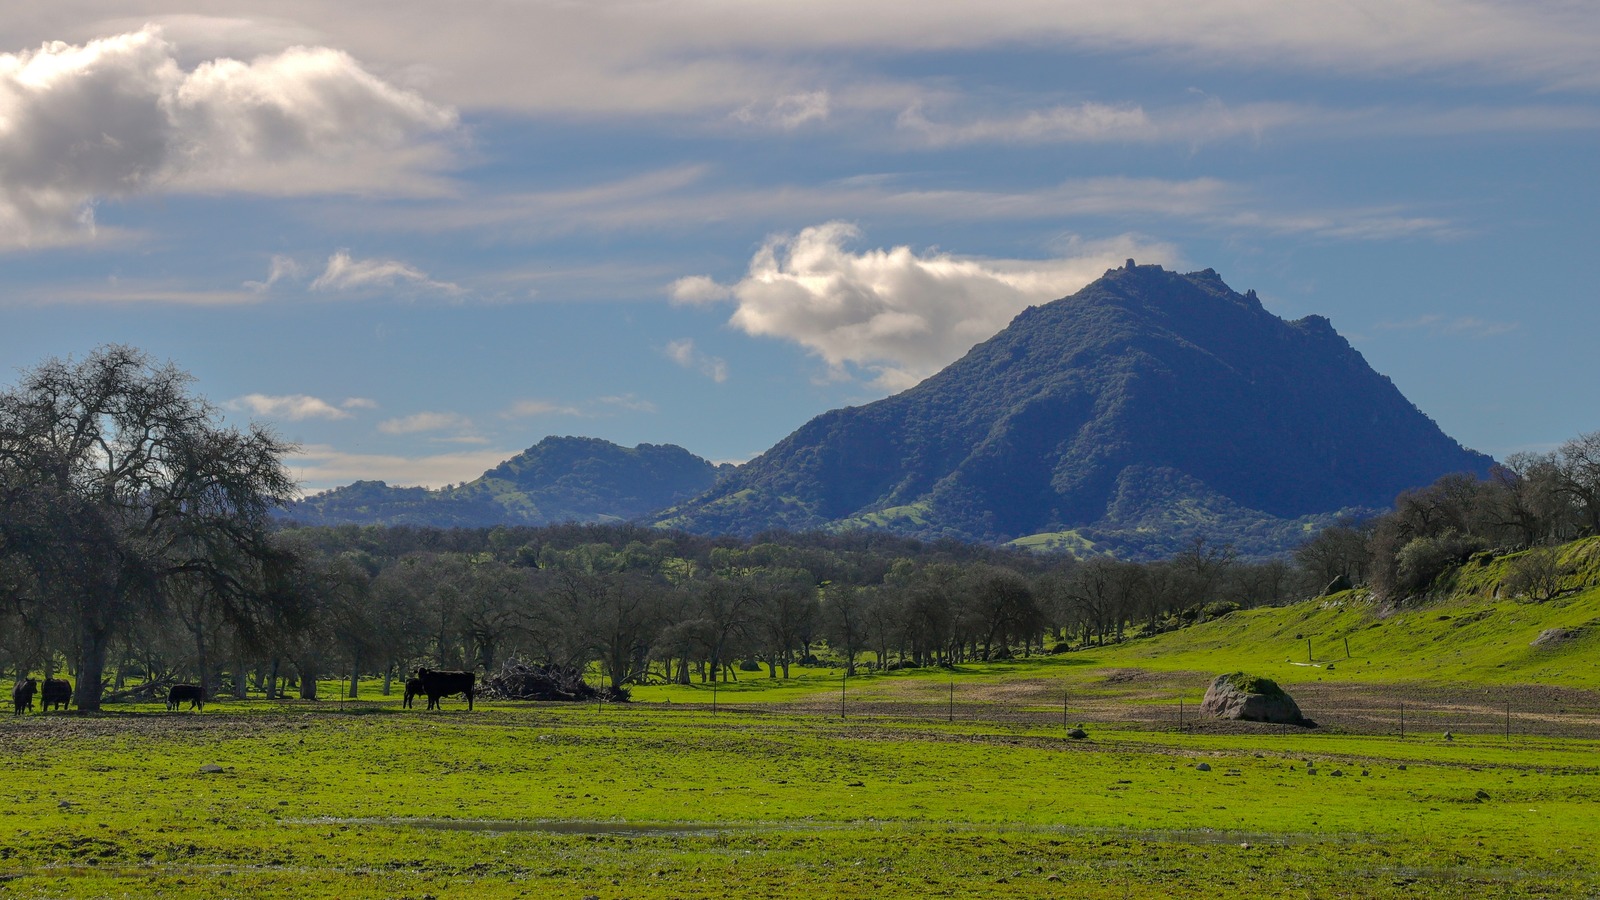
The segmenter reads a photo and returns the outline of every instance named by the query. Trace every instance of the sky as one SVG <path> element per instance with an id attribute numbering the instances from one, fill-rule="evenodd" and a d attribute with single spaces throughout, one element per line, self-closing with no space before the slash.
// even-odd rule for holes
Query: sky
<path id="1" fill-rule="evenodd" d="M 1046 0 L 549 2 L 56 0 L 8 5 L 0 37 L 0 385 L 50 357 L 80 358 L 107 343 L 131 344 L 178 365 L 229 422 L 265 421 L 298 446 L 290 466 L 308 493 L 363 478 L 435 487 L 465 481 L 550 434 L 679 445 L 716 462 L 749 460 L 823 410 L 869 402 L 911 386 L 1003 328 L 1022 309 L 1072 293 L 1128 257 L 1184 271 L 1211 268 L 1286 319 L 1322 314 L 1382 373 L 1462 444 L 1502 458 L 1600 429 L 1593 358 L 1600 329 L 1600 11 L 1586 0 L 1471 2 L 1467 0 Z"/>

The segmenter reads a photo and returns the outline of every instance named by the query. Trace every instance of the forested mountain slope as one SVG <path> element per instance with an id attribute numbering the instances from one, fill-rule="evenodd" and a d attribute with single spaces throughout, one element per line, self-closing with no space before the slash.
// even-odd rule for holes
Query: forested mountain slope
<path id="1" fill-rule="evenodd" d="M 917 535 L 1114 549 L 1136 555 L 1160 554 L 1196 532 L 1237 542 L 1245 553 L 1270 553 L 1292 546 L 1342 511 L 1387 508 L 1398 493 L 1455 471 L 1485 473 L 1493 461 L 1451 440 L 1319 315 L 1287 322 L 1265 310 L 1253 293 L 1237 294 L 1212 270 L 1181 274 L 1130 261 L 1072 296 L 1023 312 L 1003 331 L 918 386 L 875 403 L 823 413 L 707 492 L 660 517 L 663 524 L 699 531 L 749 534 L 771 528 L 882 527 Z"/>
<path id="2" fill-rule="evenodd" d="M 284 517 L 309 525 L 366 524 L 471 527 L 501 525 L 538 525 L 568 521 L 585 522 L 625 521 L 639 518 L 710 488 L 718 476 L 718 467 L 678 446 L 642 444 L 630 449 L 595 438 L 549 437 L 464 485 L 438 490 L 415 487 L 392 487 L 380 481 L 362 481 L 311 496 L 289 508 Z"/>

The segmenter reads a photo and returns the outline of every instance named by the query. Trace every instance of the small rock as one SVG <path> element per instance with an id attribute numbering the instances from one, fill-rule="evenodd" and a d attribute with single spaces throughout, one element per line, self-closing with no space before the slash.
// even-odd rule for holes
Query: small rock
<path id="1" fill-rule="evenodd" d="M 69 809 L 73 807 L 74 805 L 72 801 L 63 799 L 58 802 L 58 808 Z"/>
<path id="2" fill-rule="evenodd" d="M 1403 764 L 1397 766 L 1399 771 L 1407 771 L 1407 766 Z"/>
<path id="3" fill-rule="evenodd" d="M 1241 842 L 1239 845 L 1240 849 L 1247 850 L 1251 848 L 1251 845 L 1247 842 Z"/>
<path id="4" fill-rule="evenodd" d="M 215 764 L 204 764 L 199 769 L 199 773 L 210 774 L 218 774 L 224 772 L 224 770 L 222 766 Z"/>
<path id="5" fill-rule="evenodd" d="M 1308 766 L 1305 771 L 1307 775 L 1313 776 L 1316 775 L 1317 769 L 1313 766 Z"/>
<path id="6" fill-rule="evenodd" d="M 1254 758 L 1261 759 L 1265 759 L 1265 754 L 1258 751 L 1253 754 Z"/>
<path id="7" fill-rule="evenodd" d="M 1490 799 L 1490 795 L 1485 791 L 1480 789 L 1475 794 L 1475 799 L 1481 801 Z"/>
<path id="8" fill-rule="evenodd" d="M 1059 882 L 1062 880 L 1060 876 L 1056 874 L 1052 874 L 1046 877 L 1046 881 L 1055 882 Z"/>
<path id="9" fill-rule="evenodd" d="M 1340 769 L 1335 769 L 1330 773 L 1330 777 L 1343 777 L 1344 773 Z"/>
<path id="10" fill-rule="evenodd" d="M 1212 771 L 1208 763 L 1202 762 L 1196 765 L 1195 768 L 1197 771 L 1206 772 Z"/>
<path id="11" fill-rule="evenodd" d="M 1370 773 L 1368 770 L 1363 769 L 1360 773 L 1362 777 L 1369 777 Z"/>

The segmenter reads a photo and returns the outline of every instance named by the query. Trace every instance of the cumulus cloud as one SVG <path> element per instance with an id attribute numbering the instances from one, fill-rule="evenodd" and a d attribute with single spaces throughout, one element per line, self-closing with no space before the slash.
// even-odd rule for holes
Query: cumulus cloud
<path id="1" fill-rule="evenodd" d="M 28 52 L 0 54 L 0 245 L 46 245 L 78 241 L 94 233 L 97 202 L 159 191 L 239 191 L 281 195 L 342 192 L 414 194 L 438 189 L 429 176 L 449 155 L 437 138 L 455 128 L 455 113 L 373 76 L 346 53 L 323 47 L 296 47 L 252 60 L 212 59 L 187 71 L 179 65 L 175 47 L 154 27 L 77 45 L 53 41 Z"/>
<path id="2" fill-rule="evenodd" d="M 1072 246 L 1070 256 L 1041 260 L 1010 260 L 959 257 L 938 251 L 920 254 L 905 246 L 856 253 L 845 245 L 860 234 L 853 225 L 836 221 L 769 239 L 752 259 L 747 276 L 719 293 L 708 288 L 705 276 L 682 278 L 670 288 L 675 302 L 711 304 L 726 296 L 736 305 L 729 323 L 747 334 L 793 340 L 823 360 L 835 375 L 845 376 L 852 366 L 872 373 L 874 385 L 887 391 L 907 388 L 959 357 L 973 345 L 995 334 L 1024 308 L 1070 294 L 1129 256 L 1168 262 L 1176 255 L 1171 248 L 1126 236 L 1109 241 Z M 693 346 L 681 341 L 683 356 L 692 360 Z"/>
<path id="3" fill-rule="evenodd" d="M 663 350 L 668 358 L 682 367 L 695 370 L 718 383 L 726 382 L 728 375 L 727 364 L 723 359 L 706 354 L 696 348 L 692 339 L 682 339 L 669 342 Z M 705 296 L 695 292 L 693 284 L 687 289 L 690 296 Z M 683 300 L 688 297 L 677 298 Z"/>
<path id="4" fill-rule="evenodd" d="M 303 394 L 287 395 L 270 395 L 253 393 L 228 401 L 224 404 L 228 409 L 247 411 L 259 416 L 296 421 L 312 419 L 341 420 L 352 416 L 348 409 L 371 408 L 376 405 L 373 401 L 362 398 L 351 398 L 337 405 L 317 397 Z"/>
<path id="5" fill-rule="evenodd" d="M 378 424 L 378 430 L 384 434 L 395 435 L 405 435 L 453 429 L 466 429 L 473 425 L 468 417 L 457 413 L 425 411 L 410 415 L 386 420 Z"/>
<path id="6" fill-rule="evenodd" d="M 355 259 L 345 250 L 339 250 L 331 256 L 323 273 L 310 284 L 312 291 L 355 291 L 403 285 L 453 295 L 464 294 L 464 289 L 452 283 L 433 280 L 423 271 L 407 263 L 392 259 Z"/>

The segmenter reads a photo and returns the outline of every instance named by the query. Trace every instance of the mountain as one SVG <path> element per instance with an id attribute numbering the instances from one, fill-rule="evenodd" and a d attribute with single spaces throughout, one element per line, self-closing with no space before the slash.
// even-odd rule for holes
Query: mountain
<path id="1" fill-rule="evenodd" d="M 1006 329 L 918 386 L 875 403 L 823 413 L 697 498 L 663 514 L 661 524 L 698 531 L 749 534 L 765 529 L 880 527 L 911 534 L 1157 554 L 1195 535 L 1234 541 L 1247 554 L 1273 553 L 1302 541 L 1308 529 L 1344 514 L 1388 507 L 1399 492 L 1456 471 L 1487 472 L 1491 458 L 1462 448 L 1379 374 L 1320 315 L 1287 322 L 1265 311 L 1253 291 L 1237 294 L 1212 270 L 1181 274 L 1130 261 L 1070 297 L 1023 311 Z"/>
<path id="2" fill-rule="evenodd" d="M 466 484 L 438 490 L 415 487 L 392 487 L 380 481 L 360 481 L 306 498 L 286 511 L 284 518 L 308 525 L 366 524 L 474 527 L 501 525 L 539 525 L 569 521 L 586 522 L 624 521 L 640 518 L 710 489 L 718 476 L 719 467 L 675 445 L 642 444 L 630 449 L 599 439 L 576 437 L 549 437 Z"/>

